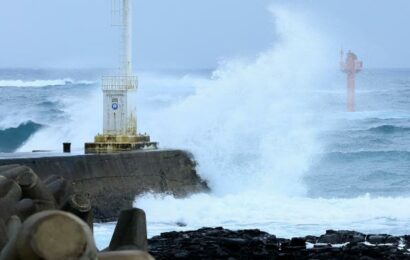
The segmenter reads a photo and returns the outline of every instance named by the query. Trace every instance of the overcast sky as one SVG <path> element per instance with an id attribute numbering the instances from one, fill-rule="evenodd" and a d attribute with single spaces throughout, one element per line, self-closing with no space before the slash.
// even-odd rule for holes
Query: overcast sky
<path id="1" fill-rule="evenodd" d="M 268 48 L 276 41 L 274 20 L 268 10 L 269 5 L 275 2 L 285 6 L 291 4 L 291 9 L 306 13 L 309 20 L 321 33 L 330 39 L 337 54 L 341 45 L 356 52 L 368 67 L 410 67 L 410 0 L 347 0 L 343 1 L 319 0 L 282 1 L 258 0 L 134 0 L 134 62 L 137 69 L 163 69 L 170 68 L 185 69 L 214 68 L 220 60 L 235 57 L 250 57 Z M 0 0 L 0 67 L 27 67 L 34 68 L 55 67 L 64 68 L 115 67 L 117 63 L 117 30 L 110 26 L 110 16 L 111 0 Z"/>

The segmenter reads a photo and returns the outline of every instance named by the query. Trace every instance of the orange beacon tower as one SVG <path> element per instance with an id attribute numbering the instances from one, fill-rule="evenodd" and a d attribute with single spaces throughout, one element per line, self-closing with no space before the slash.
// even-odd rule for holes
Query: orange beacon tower
<path id="1" fill-rule="evenodd" d="M 355 110 L 355 82 L 356 74 L 362 70 L 363 66 L 363 65 L 362 61 L 359 61 L 357 57 L 354 53 L 350 51 L 347 53 L 345 61 L 344 60 L 344 53 L 342 49 L 341 51 L 341 57 L 340 66 L 342 71 L 347 74 L 347 108 L 348 112 L 354 112 Z"/>

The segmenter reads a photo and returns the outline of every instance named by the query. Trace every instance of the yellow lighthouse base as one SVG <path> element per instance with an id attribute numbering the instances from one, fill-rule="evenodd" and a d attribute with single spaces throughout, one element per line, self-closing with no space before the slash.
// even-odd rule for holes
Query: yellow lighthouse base
<path id="1" fill-rule="evenodd" d="M 96 135 L 94 143 L 85 143 L 85 154 L 92 153 L 108 153 L 129 151 L 138 150 L 143 150 L 158 149 L 158 143 L 150 141 L 150 137 L 147 135 Z"/>

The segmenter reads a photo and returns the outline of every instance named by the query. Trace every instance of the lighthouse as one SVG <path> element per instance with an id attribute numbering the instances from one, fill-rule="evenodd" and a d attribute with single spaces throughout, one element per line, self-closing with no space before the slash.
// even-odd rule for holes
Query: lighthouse
<path id="1" fill-rule="evenodd" d="M 117 0 L 113 2 L 113 13 L 119 17 L 117 25 L 121 30 L 121 39 L 120 68 L 117 75 L 103 76 L 102 81 L 103 103 L 103 133 L 96 136 L 94 143 L 85 143 L 85 153 L 95 153 L 125 151 L 144 149 L 157 148 L 157 143 L 150 141 L 150 137 L 145 134 L 138 134 L 137 129 L 136 108 L 133 101 L 130 97 L 129 93 L 137 90 L 138 84 L 138 78 L 133 74 L 132 61 L 132 0 Z"/>
<path id="2" fill-rule="evenodd" d="M 341 51 L 341 55 L 340 66 L 342 71 L 347 74 L 347 108 L 348 112 L 354 112 L 355 110 L 355 84 L 356 74 L 362 70 L 363 66 L 363 65 L 362 61 L 359 61 L 357 57 L 354 53 L 350 51 L 347 53 L 345 61 L 344 60 L 344 53 L 342 49 Z"/>

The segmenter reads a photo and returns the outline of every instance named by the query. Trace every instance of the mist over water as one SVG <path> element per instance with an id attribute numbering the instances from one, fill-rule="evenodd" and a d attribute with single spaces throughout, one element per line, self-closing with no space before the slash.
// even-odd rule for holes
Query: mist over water
<path id="1" fill-rule="evenodd" d="M 164 148 L 185 149 L 193 153 L 198 163 L 198 172 L 209 184 L 212 191 L 208 194 L 197 194 L 185 199 L 176 199 L 171 196 L 147 195 L 136 199 L 135 205 L 147 211 L 150 236 L 163 231 L 199 228 L 205 226 L 223 226 L 229 228 L 259 228 L 283 237 L 322 233 L 327 229 L 353 229 L 369 233 L 384 233 L 401 234 L 410 233 L 410 213 L 407 209 L 410 205 L 410 103 L 410 70 L 364 70 L 357 79 L 357 113 L 345 113 L 345 76 L 337 70 L 338 61 L 329 59 L 335 56 L 327 38 L 309 24 L 309 20 L 296 12 L 273 6 L 272 11 L 279 40 L 269 49 L 261 52 L 252 59 L 225 60 L 214 72 L 203 71 L 187 74 L 139 72 L 140 88 L 137 93 L 139 132 L 146 132 Z M 40 149 L 61 150 L 61 142 L 69 141 L 78 149 L 102 130 L 101 93 L 99 78 L 104 72 L 40 71 L 0 70 L 0 95 L 8 98 L 0 104 L 0 148 L 4 148 L 11 135 L 22 137 L 0 152 L 11 151 L 23 152 Z M 96 226 L 96 232 L 100 245 L 106 243 L 114 227 L 111 223 Z M 178 227 L 176 222 L 185 223 L 185 227 Z"/>
<path id="2" fill-rule="evenodd" d="M 235 194 L 258 190 L 265 192 L 290 195 L 303 194 L 305 189 L 300 183 L 300 179 L 320 147 L 316 134 L 316 120 L 312 108 L 314 100 L 306 97 L 315 85 L 315 78 L 319 76 L 323 63 L 322 55 L 325 48 L 319 37 L 296 16 L 292 15 L 285 10 L 276 10 L 275 15 L 281 41 L 272 49 L 261 53 L 252 61 L 230 61 L 223 64 L 213 74 L 211 79 L 196 86 L 195 94 L 153 115 L 148 127 L 150 132 L 164 147 L 181 147 L 193 152 L 199 164 L 199 172 L 208 181 L 215 195 Z M 311 41 L 312 36 L 316 42 Z"/>
<path id="3" fill-rule="evenodd" d="M 338 182 L 338 171 L 332 167 L 341 167 L 341 174 L 348 165 L 356 165 L 355 154 L 350 162 L 337 159 L 330 165 L 321 166 L 328 155 L 326 150 L 331 148 L 325 133 L 330 135 L 347 121 L 373 115 L 377 118 L 377 113 L 359 113 L 355 115 L 344 112 L 344 98 L 336 100 L 342 105 L 335 112 L 332 98 L 323 100 L 327 93 L 332 93 L 335 78 L 327 75 L 330 65 L 326 59 L 328 52 L 326 39 L 308 25 L 307 21 L 297 14 L 279 8 L 272 8 L 281 40 L 270 50 L 263 52 L 253 61 L 229 61 L 214 72 L 212 79 L 198 86 L 194 95 L 154 115 L 150 125 L 150 131 L 164 146 L 181 147 L 192 151 L 199 163 L 198 171 L 209 183 L 212 190 L 210 194 L 194 195 L 186 199 L 148 195 L 137 199 L 135 205 L 146 210 L 155 233 L 166 230 L 198 228 L 204 226 L 221 226 L 233 228 L 260 228 L 285 237 L 313 234 L 319 234 L 330 228 L 343 229 L 356 229 L 365 232 L 386 232 L 403 234 L 409 231 L 410 213 L 402 206 L 410 204 L 410 198 L 397 198 L 400 193 L 390 193 L 396 198 L 381 197 L 383 188 L 374 184 L 371 176 L 367 177 L 351 169 L 361 180 L 362 189 L 355 191 L 356 179 L 346 176 L 350 183 Z M 367 131 L 392 131 L 389 127 L 377 126 Z M 337 91 L 344 96 L 343 77 Z M 187 224 L 184 228 L 175 226 L 177 222 Z M 369 162 L 361 161 L 364 172 Z M 370 195 L 371 187 L 366 182 L 373 184 L 374 195 Z M 390 179 L 390 175 L 378 179 Z"/>

